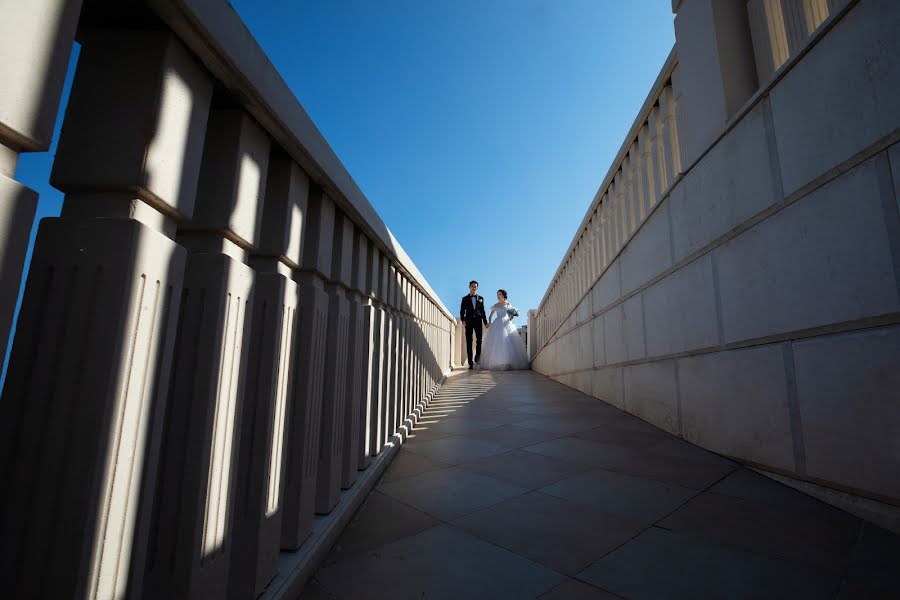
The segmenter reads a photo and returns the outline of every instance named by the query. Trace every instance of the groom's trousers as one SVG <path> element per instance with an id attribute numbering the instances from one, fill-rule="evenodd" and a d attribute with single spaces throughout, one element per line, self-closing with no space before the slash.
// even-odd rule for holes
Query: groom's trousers
<path id="1" fill-rule="evenodd" d="M 482 322 L 479 320 L 474 320 L 465 322 L 465 327 L 466 344 L 468 363 L 471 367 L 473 363 L 472 343 L 473 331 L 476 339 L 476 347 L 474 361 L 478 362 L 480 361 L 482 338 Z"/>

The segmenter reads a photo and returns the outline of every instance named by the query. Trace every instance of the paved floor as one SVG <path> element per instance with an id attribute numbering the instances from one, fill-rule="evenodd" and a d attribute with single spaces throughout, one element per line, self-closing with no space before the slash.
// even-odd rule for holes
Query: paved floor
<path id="1" fill-rule="evenodd" d="M 452 376 L 305 590 L 303 600 L 528 598 L 602 599 L 607 598 L 900 598 L 900 538 L 679 439 L 624 412 L 529 371 L 500 373 L 466 372 Z"/>

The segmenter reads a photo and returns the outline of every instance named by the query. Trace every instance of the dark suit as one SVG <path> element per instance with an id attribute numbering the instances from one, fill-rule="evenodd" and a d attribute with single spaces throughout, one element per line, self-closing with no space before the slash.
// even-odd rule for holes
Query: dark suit
<path id="1" fill-rule="evenodd" d="M 460 319 L 465 325 L 465 330 L 467 354 L 469 366 L 473 365 L 472 343 L 472 333 L 475 332 L 476 342 L 476 348 L 474 360 L 476 363 L 480 361 L 482 338 L 482 324 L 487 325 L 488 323 L 485 311 L 483 297 L 476 294 L 476 300 L 473 307 L 472 297 L 468 294 L 462 298 L 460 310 Z"/>

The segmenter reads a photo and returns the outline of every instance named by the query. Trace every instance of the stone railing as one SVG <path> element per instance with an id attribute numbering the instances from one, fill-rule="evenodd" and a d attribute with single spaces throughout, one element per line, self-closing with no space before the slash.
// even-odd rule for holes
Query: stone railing
<path id="1" fill-rule="evenodd" d="M 764 83 L 792 56 L 796 54 L 817 28 L 832 14 L 846 4 L 848 0 L 748 0 L 747 5 L 755 60 L 759 82 Z"/>
<path id="2" fill-rule="evenodd" d="M 682 155 L 679 139 L 678 99 L 672 83 L 678 76 L 677 56 L 673 50 L 659 75 L 579 228 L 534 316 L 532 349 L 542 348 L 559 328 L 570 329 L 576 318 L 576 306 L 586 306 L 585 297 L 639 227 L 645 221 L 681 171 Z"/>
<path id="3" fill-rule="evenodd" d="M 676 0 L 676 46 L 568 251 L 538 311 L 530 314 L 532 368 L 634 414 L 689 441 L 787 479 L 799 487 L 854 510 L 889 513 L 900 523 L 900 460 L 896 443 L 900 436 L 900 272 L 900 113 L 893 106 L 900 87 L 900 3 L 889 0 L 861 0 L 839 3 L 761 86 L 754 55 L 759 35 L 742 0 Z M 675 98 L 674 113 L 655 140 L 659 162 L 644 160 L 640 132 L 649 143 L 653 113 L 667 115 L 665 98 Z"/>
<path id="4" fill-rule="evenodd" d="M 82 46 L 50 181 L 66 195 L 61 216 L 40 222 L 0 407 L 0 481 L 4 490 L 0 518 L 0 572 L 10 598 L 214 598 L 294 597 L 377 477 L 450 367 L 455 322 L 373 209 L 227 1 L 161 0 L 121 3 L 68 0 L 34 0 L 5 6 L 0 32 L 0 231 L 3 344 L 9 328 L 37 196 L 13 179 L 19 152 L 47 150 L 74 37 Z"/>

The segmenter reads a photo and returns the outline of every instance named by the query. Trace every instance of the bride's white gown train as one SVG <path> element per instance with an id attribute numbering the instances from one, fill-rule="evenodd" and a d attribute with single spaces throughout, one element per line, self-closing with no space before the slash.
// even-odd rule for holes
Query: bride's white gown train
<path id="1" fill-rule="evenodd" d="M 506 305 L 494 305 L 497 316 L 488 328 L 484 337 L 480 364 L 483 369 L 496 370 L 516 370 L 529 368 L 529 362 L 526 349 L 516 327 L 506 314 Z"/>

